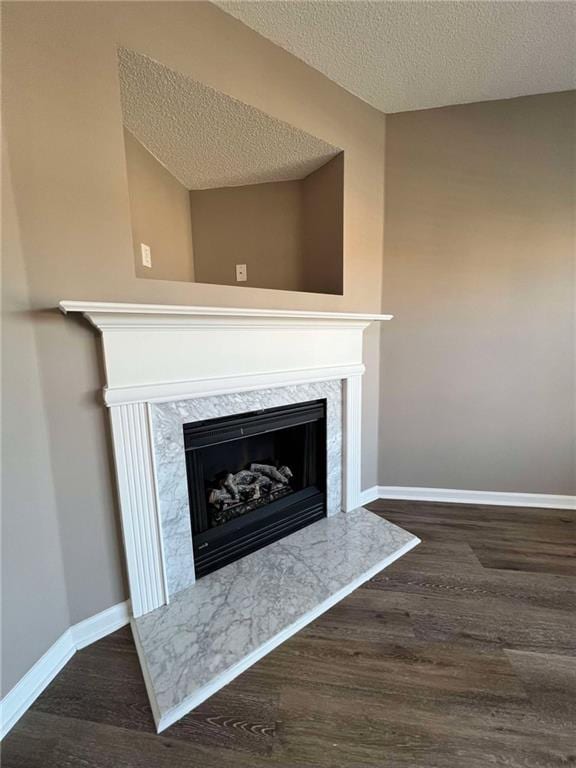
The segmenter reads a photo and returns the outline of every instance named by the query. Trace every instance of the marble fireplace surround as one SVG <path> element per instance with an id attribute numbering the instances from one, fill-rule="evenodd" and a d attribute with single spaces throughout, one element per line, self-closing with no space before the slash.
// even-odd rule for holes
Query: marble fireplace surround
<path id="1" fill-rule="evenodd" d="M 167 593 L 170 598 L 194 583 L 194 563 L 182 425 L 195 421 L 238 414 L 325 398 L 327 406 L 327 511 L 329 516 L 341 511 L 342 461 L 342 387 L 340 381 L 332 380 L 291 386 L 225 394 L 161 403 L 153 403 L 150 408 L 152 440 L 160 521 L 163 546 Z"/>
<path id="2" fill-rule="evenodd" d="M 349 512 L 361 506 L 360 491 L 362 344 L 363 330 L 372 322 L 392 319 L 390 315 L 208 307 L 151 305 L 64 301 L 59 306 L 63 313 L 80 312 L 101 333 L 106 373 L 104 400 L 110 412 L 132 612 L 135 619 L 167 604 L 193 583 L 194 574 L 181 425 L 185 422 L 325 397 L 328 411 L 328 513 Z"/>

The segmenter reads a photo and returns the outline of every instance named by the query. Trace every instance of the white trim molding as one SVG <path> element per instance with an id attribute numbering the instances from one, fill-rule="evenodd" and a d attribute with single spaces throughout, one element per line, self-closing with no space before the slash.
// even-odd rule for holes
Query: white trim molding
<path id="1" fill-rule="evenodd" d="M 122 509 L 122 525 L 132 607 L 135 616 L 139 616 L 167 602 L 166 573 L 161 535 L 152 451 L 148 406 L 144 403 L 129 403 L 122 406 L 115 406 L 110 409 L 117 477 Z"/>
<path id="2" fill-rule="evenodd" d="M 131 613 L 130 606 L 130 601 L 124 601 L 94 615 L 74 625 L 70 629 L 76 650 L 80 650 L 125 626 L 129 623 Z"/>
<path id="3" fill-rule="evenodd" d="M 167 382 L 133 386 L 104 388 L 104 399 L 107 406 L 111 406 L 145 402 L 157 403 L 191 399 L 199 397 L 228 394 L 281 387 L 308 384 L 363 375 L 365 368 L 363 364 L 327 366 L 318 369 L 290 370 L 244 374 L 173 382 Z"/>
<path id="4" fill-rule="evenodd" d="M 69 628 L 60 637 L 6 695 L 0 702 L 0 740 L 4 738 L 11 729 L 62 669 L 77 651 L 128 624 L 130 619 L 129 601 L 111 607 Z"/>
<path id="5" fill-rule="evenodd" d="M 76 649 L 70 630 L 66 630 L 61 636 L 7 694 L 0 703 L 0 739 L 3 739 L 12 728 L 66 664 L 75 653 Z"/>
<path id="6" fill-rule="evenodd" d="M 565 509 L 576 510 L 576 496 L 514 492 L 492 492 L 472 490 L 394 486 L 374 486 L 361 492 L 361 505 L 367 504 L 378 499 L 407 500 L 437 502 L 461 504 L 473 504 L 537 508 Z"/>
<path id="7" fill-rule="evenodd" d="M 308 320 L 349 321 L 357 321 L 368 322 L 392 319 L 392 315 L 369 313 L 345 313 L 313 311 L 228 307 L 145 304 L 79 301 L 62 300 L 59 304 L 59 308 L 63 313 L 80 312 L 90 319 L 91 315 L 127 315 L 142 314 L 149 315 L 182 316 L 237 318 L 300 319 Z"/>

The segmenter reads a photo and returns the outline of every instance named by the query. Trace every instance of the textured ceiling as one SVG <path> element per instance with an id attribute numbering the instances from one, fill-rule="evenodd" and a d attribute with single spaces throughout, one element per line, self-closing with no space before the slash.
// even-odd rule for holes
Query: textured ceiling
<path id="1" fill-rule="evenodd" d="M 368 103 L 387 113 L 573 89 L 576 85 L 576 4 L 569 2 L 436 1 L 411 2 L 407 0 L 368 2 L 361 0 L 336 1 L 254 1 L 230 2 L 217 0 L 217 5 L 272 41 L 289 51 Z"/>
<path id="2" fill-rule="evenodd" d="M 298 179 L 305 177 L 339 153 L 340 149 L 172 70 L 147 57 L 126 49 L 119 49 L 120 86 L 124 125 L 187 189 L 202 189 Z"/>

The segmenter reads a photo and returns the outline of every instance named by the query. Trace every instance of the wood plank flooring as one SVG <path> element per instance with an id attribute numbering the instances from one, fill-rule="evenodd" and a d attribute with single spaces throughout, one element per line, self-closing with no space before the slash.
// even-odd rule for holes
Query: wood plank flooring
<path id="1" fill-rule="evenodd" d="M 419 536 L 423 543 L 266 657 L 176 725 L 156 736 L 130 631 L 126 628 L 79 652 L 4 740 L 1 768 L 244 768 L 314 766 L 326 768 L 487 768 L 491 766 L 546 768 L 576 764 L 576 513 L 566 511 L 381 501 L 370 508 Z"/>

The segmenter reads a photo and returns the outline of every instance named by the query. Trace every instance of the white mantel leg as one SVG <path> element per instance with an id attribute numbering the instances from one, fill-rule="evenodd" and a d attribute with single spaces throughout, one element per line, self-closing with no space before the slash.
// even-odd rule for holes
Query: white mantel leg
<path id="1" fill-rule="evenodd" d="M 148 408 L 145 403 L 131 403 L 110 408 L 114 442 L 115 459 L 121 510 L 122 526 L 126 555 L 132 610 L 135 618 L 165 604 L 167 600 L 161 537 L 159 526 L 152 457 Z"/>
<path id="2" fill-rule="evenodd" d="M 343 445 L 344 486 L 343 491 L 343 508 L 345 512 L 351 511 L 361 506 L 361 441 L 362 375 L 354 375 L 344 379 L 344 427 L 345 431 Z"/>

